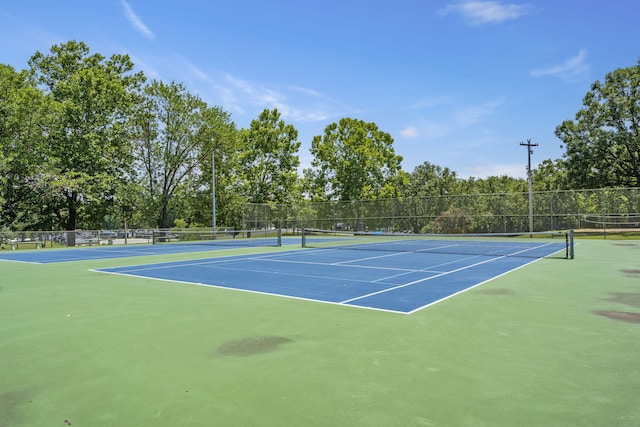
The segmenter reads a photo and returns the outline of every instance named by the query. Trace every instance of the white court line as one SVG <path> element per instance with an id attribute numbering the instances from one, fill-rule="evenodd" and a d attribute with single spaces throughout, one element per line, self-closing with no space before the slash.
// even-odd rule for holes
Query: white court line
<path id="1" fill-rule="evenodd" d="M 16 260 L 4 258 L 0 258 L 0 261 L 3 261 L 17 263 L 29 264 L 38 265 L 42 265 L 46 264 L 45 262 L 27 261 L 20 260 Z"/>
<path id="2" fill-rule="evenodd" d="M 384 293 L 416 284 L 454 273 L 460 271 L 490 262 L 509 257 L 532 250 L 532 248 L 521 250 L 507 255 L 503 255 L 487 260 L 449 271 L 445 272 L 426 278 L 400 285 L 387 289 L 375 292 L 362 296 L 343 301 L 340 303 L 345 304 L 362 299 L 375 295 Z M 479 284 L 462 290 L 439 300 L 445 299 L 472 288 L 479 285 Z M 535 258 L 530 262 L 516 268 L 520 268 L 533 262 L 537 261 L 542 258 Z M 553 244 L 554 243 L 547 243 L 547 244 L 535 247 L 540 248 Z M 492 280 L 507 273 L 505 272 L 497 276 L 493 277 L 488 280 Z M 508 271 L 509 272 L 516 269 L 513 269 Z M 481 283 L 487 282 L 485 281 Z"/>
<path id="3" fill-rule="evenodd" d="M 267 259 L 263 259 L 263 261 L 274 262 L 278 263 L 291 264 L 319 265 L 324 266 L 333 266 L 349 268 L 354 268 L 367 269 L 376 270 L 374 269 L 397 271 L 409 272 L 421 271 L 419 270 L 409 269 L 405 268 L 389 267 L 363 266 L 365 265 L 351 265 L 340 263 L 329 263 L 306 261 L 295 261 L 287 260 Z"/>
<path id="4" fill-rule="evenodd" d="M 484 255 L 474 255 L 435 265 L 420 269 L 415 269 L 391 267 L 362 266 L 356 265 L 348 265 L 352 263 L 407 254 L 413 252 L 395 252 L 390 254 L 371 256 L 333 263 L 326 263 L 306 261 L 277 260 L 273 259 L 267 259 L 267 261 L 275 262 L 304 264 L 317 265 L 341 266 L 353 268 L 372 269 L 377 269 L 393 271 L 401 271 L 402 273 L 397 274 L 370 281 L 370 283 L 383 283 L 387 280 L 414 273 L 424 272 L 428 273 L 432 272 L 437 274 L 446 273 L 436 268 L 478 257 Z M 324 252 L 328 250 L 333 251 L 342 251 L 345 249 L 319 249 L 318 251 Z M 452 246 L 440 246 L 440 248 Z M 412 251 L 415 252 L 423 252 L 421 251 Z"/>
<path id="5" fill-rule="evenodd" d="M 213 264 L 225 262 L 245 261 L 249 259 L 245 258 L 236 260 L 227 258 L 208 259 L 203 260 L 187 261 L 182 262 L 178 261 L 157 263 L 158 264 L 145 264 L 128 267 L 127 266 L 121 267 L 113 267 L 97 269 L 93 269 L 92 271 L 111 273 L 116 273 L 106 270 L 116 270 L 114 269 L 124 270 L 128 273 L 137 271 L 158 270 L 172 268 L 176 268 L 196 266 L 200 266 L 208 264 Z M 122 275 L 127 273 L 118 273 Z"/>
<path id="6" fill-rule="evenodd" d="M 340 277 L 336 277 L 335 275 L 328 276 L 320 275 L 313 275 L 296 273 L 276 271 L 276 272 L 268 270 L 254 269 L 241 268 L 237 268 L 221 266 L 213 266 L 210 268 L 221 269 L 219 270 L 238 271 L 258 273 L 264 274 L 265 273 L 285 276 L 300 277 L 317 279 L 336 280 L 347 282 L 366 283 L 374 283 L 370 280 L 356 279 L 352 279 Z"/>
<path id="7" fill-rule="evenodd" d="M 486 260 L 456 269 L 438 274 L 427 278 L 421 279 L 404 284 L 393 287 L 354 298 L 342 301 L 341 303 L 345 304 L 379 294 L 410 286 L 419 283 L 423 282 L 447 275 L 490 262 L 492 262 L 507 257 L 506 256 L 502 256 Z"/>
<path id="8" fill-rule="evenodd" d="M 284 294 L 253 290 L 208 283 L 202 283 L 142 276 L 137 274 L 129 274 L 133 271 L 198 265 L 202 266 L 211 265 L 211 268 L 221 268 L 229 270 L 248 271 L 259 273 L 275 273 L 270 271 L 258 270 L 251 270 L 228 267 L 219 267 L 214 264 L 252 260 L 261 260 L 273 262 L 305 263 L 303 262 L 274 259 L 278 257 L 298 256 L 301 252 L 296 251 L 270 254 L 255 257 L 233 256 L 202 260 L 200 262 L 180 263 L 174 262 L 167 266 L 159 265 L 153 267 L 135 266 L 139 268 L 125 272 L 113 272 L 102 270 L 91 270 L 96 272 L 147 279 L 199 285 L 244 292 L 282 297 L 293 299 L 324 303 L 349 307 L 402 314 L 410 314 L 447 299 L 525 266 L 541 259 L 542 257 L 534 259 L 528 263 L 524 264 L 474 285 L 410 311 L 406 311 L 354 305 L 348 303 L 372 296 L 433 279 L 507 257 L 533 249 L 532 248 L 516 252 L 510 255 L 502 255 L 470 265 L 453 270 L 439 273 L 431 277 L 396 286 L 372 293 L 343 301 L 336 302 L 319 299 L 300 297 Z M 319 279 L 340 280 L 352 282 L 373 283 L 381 281 L 360 280 L 311 275 L 275 272 L 277 274 Z M 455 263 L 467 259 L 474 258 L 481 255 L 476 255 L 469 257 L 437 265 L 440 266 Z M 369 269 L 381 269 L 381 267 L 374 267 L 343 265 L 347 267 L 355 267 Z M 431 272 L 427 269 L 406 271 L 410 272 Z M 337 265 L 340 263 L 311 263 L 323 265 Z M 326 252 L 327 249 L 319 249 L 318 251 Z"/>
<path id="9" fill-rule="evenodd" d="M 363 309 L 374 311 L 380 311 L 398 314 L 407 314 L 407 312 L 398 310 L 379 308 L 355 306 L 346 306 L 340 302 L 335 302 L 322 299 L 317 299 L 270 292 L 253 290 L 244 288 L 227 286 L 216 284 L 211 284 L 185 281 L 173 279 L 166 279 L 154 277 L 148 277 L 132 274 L 94 270 L 89 270 L 91 271 L 100 273 L 131 277 L 139 279 L 146 279 L 164 282 L 177 283 L 215 288 L 234 291 L 238 291 L 253 294 L 279 297 L 316 303 L 329 304 L 343 307 L 350 307 L 358 310 Z M 317 276 L 309 276 L 313 278 Z"/>
<path id="10" fill-rule="evenodd" d="M 535 258 L 529 262 L 516 267 L 502 273 L 496 276 L 487 279 L 483 281 L 463 289 L 459 290 L 459 291 L 436 300 L 410 311 L 404 314 L 412 314 L 430 306 L 448 299 L 475 288 L 495 279 L 503 276 L 511 272 L 519 269 L 538 261 L 543 258 Z"/>
<path id="11" fill-rule="evenodd" d="M 377 259 L 390 257 L 402 255 L 408 253 L 406 252 L 393 252 L 393 253 L 382 255 L 373 256 L 344 261 L 328 264 L 329 265 L 344 265 L 356 262 L 364 261 L 373 259 Z"/>
<path id="12" fill-rule="evenodd" d="M 407 271 L 407 272 L 379 279 L 373 282 L 383 281 L 391 279 L 405 275 L 417 272 L 430 272 L 439 274 L 442 273 L 446 273 L 449 271 L 435 270 L 439 267 L 442 267 L 448 265 L 475 258 L 482 256 L 483 255 L 475 255 L 467 257 L 444 263 L 439 264 L 425 268 L 417 270 Z"/>

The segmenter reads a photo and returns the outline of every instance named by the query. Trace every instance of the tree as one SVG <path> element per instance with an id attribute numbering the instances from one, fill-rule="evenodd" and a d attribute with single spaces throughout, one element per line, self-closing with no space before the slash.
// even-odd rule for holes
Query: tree
<path id="1" fill-rule="evenodd" d="M 564 142 L 568 179 L 573 187 L 582 188 L 594 188 L 614 186 L 624 186 L 635 187 L 640 186 L 640 60 L 635 66 L 616 70 L 606 75 L 603 83 L 597 80 L 583 99 L 583 108 L 576 113 L 575 120 L 567 120 L 556 128 L 556 135 Z"/>
<path id="2" fill-rule="evenodd" d="M 43 141 L 38 145 L 44 161 L 31 176 L 34 187 L 40 189 L 48 187 L 63 203 L 55 213 L 62 226 L 68 230 L 75 230 L 80 216 L 85 212 L 93 210 L 94 226 L 96 213 L 105 204 L 112 204 L 118 181 L 125 179 L 131 171 L 132 156 L 129 120 L 137 100 L 137 95 L 144 76 L 140 73 L 132 73 L 133 64 L 127 55 L 113 55 L 108 59 L 99 54 L 90 54 L 89 48 L 82 42 L 71 41 L 64 44 L 52 46 L 50 56 L 37 52 L 29 60 L 31 71 L 52 104 L 51 116 L 42 135 Z M 74 244 L 72 232 L 68 244 Z"/>
<path id="3" fill-rule="evenodd" d="M 406 176 L 401 173 L 401 156 L 395 154 L 391 135 L 380 130 L 375 124 L 349 118 L 343 118 L 339 122 L 328 125 L 323 136 L 315 136 L 312 141 L 311 152 L 314 157 L 311 164 L 312 168 L 304 170 L 309 193 L 315 200 L 347 200 L 370 199 L 399 196 L 399 191 Z"/>
<path id="4" fill-rule="evenodd" d="M 405 196 L 413 197 L 440 196 L 448 194 L 456 194 L 459 192 L 460 182 L 455 172 L 446 167 L 443 168 L 426 161 L 424 163 L 416 167 L 409 177 L 409 181 L 404 193 Z"/>
<path id="5" fill-rule="evenodd" d="M 297 129 L 280 119 L 280 114 L 277 109 L 270 110 L 266 109 L 260 114 L 258 119 L 251 122 L 249 129 L 243 129 L 239 135 L 241 151 L 240 156 L 240 163 L 243 169 L 243 179 L 242 192 L 247 201 L 253 203 L 290 203 L 299 199 L 300 192 L 297 185 L 298 181 L 297 169 L 300 163 L 297 153 L 301 144 L 297 139 L 298 135 Z"/>
<path id="6" fill-rule="evenodd" d="M 192 187 L 187 197 L 181 199 L 181 211 L 188 225 L 203 226 L 212 223 L 212 170 L 215 169 L 216 204 L 216 223 L 225 227 L 242 228 L 242 204 L 243 200 L 240 189 L 241 185 L 237 177 L 241 175 L 240 170 L 236 126 L 231 119 L 229 114 L 219 107 L 207 108 L 203 113 L 203 119 L 207 126 L 203 128 L 204 134 L 200 137 L 204 140 L 203 157 L 199 175 L 192 183 Z M 212 163 L 215 158 L 215 168 Z M 213 159 L 211 155 L 213 150 Z"/>
<path id="7" fill-rule="evenodd" d="M 413 172 L 408 175 L 407 183 L 402 190 L 402 195 L 408 198 L 405 202 L 406 227 L 417 233 L 424 231 L 439 232 L 432 229 L 426 230 L 427 218 L 439 215 L 446 210 L 446 203 L 451 200 L 450 196 L 459 193 L 460 181 L 455 173 L 449 169 L 438 166 L 427 161 L 415 167 Z"/>
<path id="8" fill-rule="evenodd" d="M 533 187 L 534 191 L 549 191 L 564 190 L 568 188 L 567 172 L 564 160 L 560 159 L 553 161 L 550 158 L 540 163 L 537 168 L 533 169 L 532 174 Z"/>
<path id="9" fill-rule="evenodd" d="M 234 126 L 228 122 L 228 115 L 217 108 L 210 108 L 198 97 L 189 93 L 182 84 L 173 82 L 168 84 L 155 80 L 144 89 L 145 99 L 136 119 L 137 127 L 136 149 L 138 166 L 148 202 L 146 208 L 150 216 L 154 216 L 158 228 L 168 228 L 172 226 L 175 215 L 173 211 L 179 204 L 183 207 L 189 204 L 183 200 L 201 195 L 210 184 L 202 180 L 204 170 L 208 168 L 211 179 L 212 149 L 217 151 L 221 140 L 222 129 Z M 218 154 L 216 161 L 224 158 Z M 211 203 L 206 211 L 211 212 Z"/>
<path id="10" fill-rule="evenodd" d="M 517 178 L 513 178 L 506 175 L 502 175 L 500 176 L 490 176 L 486 178 L 477 179 L 472 177 L 462 182 L 465 194 L 484 194 L 505 193 L 528 192 L 527 182 L 525 179 Z"/>
<path id="11" fill-rule="evenodd" d="M 44 196 L 50 193 L 42 193 L 29 188 L 30 179 L 29 174 L 34 165 L 41 163 L 45 160 L 39 152 L 42 141 L 43 127 L 43 118 L 47 109 L 46 99 L 36 87 L 26 71 L 17 72 L 10 66 L 0 65 L 0 224 L 16 229 L 32 228 L 43 224 L 46 214 L 41 207 L 50 204 L 50 198 Z"/>

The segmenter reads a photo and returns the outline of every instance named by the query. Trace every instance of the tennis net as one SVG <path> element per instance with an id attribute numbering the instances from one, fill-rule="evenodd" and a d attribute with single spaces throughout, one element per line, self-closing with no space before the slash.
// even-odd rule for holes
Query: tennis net
<path id="1" fill-rule="evenodd" d="M 266 229 L 264 230 L 220 230 L 216 231 L 174 230 L 155 230 L 153 234 L 152 244 L 184 244 L 197 245 L 255 247 L 282 246 L 281 229 Z"/>
<path id="2" fill-rule="evenodd" d="M 529 257 L 533 258 L 552 257 L 561 257 L 573 260 L 574 255 L 573 244 L 573 231 L 559 231 L 526 233 L 442 234 L 408 234 L 398 233 L 334 231 L 311 229 L 302 229 L 302 247 L 309 248 L 362 250 L 372 250 L 392 252 L 437 253 L 468 255 L 483 255 L 497 257 Z"/>

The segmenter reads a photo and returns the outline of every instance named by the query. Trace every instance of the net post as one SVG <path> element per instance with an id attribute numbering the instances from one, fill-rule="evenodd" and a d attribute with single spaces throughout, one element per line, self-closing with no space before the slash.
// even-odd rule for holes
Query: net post
<path id="1" fill-rule="evenodd" d="M 276 233 L 277 241 L 276 245 L 277 247 L 281 247 L 282 245 L 282 232 L 281 228 L 277 228 Z"/>
<path id="2" fill-rule="evenodd" d="M 574 259 L 574 230 L 570 228 L 568 235 L 569 244 L 568 246 L 569 254 L 568 258 L 570 259 Z"/>
<path id="3" fill-rule="evenodd" d="M 154 230 L 156 229 L 152 230 L 152 244 L 156 245 L 156 230 Z"/>
<path id="4" fill-rule="evenodd" d="M 303 227 L 301 232 L 301 236 L 302 248 L 305 248 L 306 246 L 306 231 L 304 227 Z"/>

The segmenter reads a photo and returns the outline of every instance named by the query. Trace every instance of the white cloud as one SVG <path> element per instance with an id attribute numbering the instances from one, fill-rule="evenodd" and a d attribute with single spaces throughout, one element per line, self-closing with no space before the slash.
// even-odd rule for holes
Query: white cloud
<path id="1" fill-rule="evenodd" d="M 203 81 L 208 83 L 212 83 L 212 81 L 210 77 L 203 71 L 195 65 L 191 63 L 188 63 L 187 67 L 196 78 Z"/>
<path id="2" fill-rule="evenodd" d="M 535 77 L 548 76 L 558 76 L 566 80 L 574 80 L 586 74 L 589 70 L 589 66 L 586 60 L 588 55 L 586 49 L 581 49 L 578 54 L 565 60 L 564 63 L 541 69 L 538 69 L 531 71 L 531 76 Z"/>
<path id="3" fill-rule="evenodd" d="M 150 79 L 161 80 L 161 74 L 156 68 L 141 57 L 131 54 L 131 58 L 136 67 L 140 69 L 144 72 L 145 76 Z"/>
<path id="4" fill-rule="evenodd" d="M 226 71 L 212 68 L 204 68 L 178 53 L 174 52 L 172 54 L 154 58 L 154 62 L 163 64 L 165 70 L 171 70 L 161 78 L 167 80 L 173 80 L 175 75 L 187 80 L 189 90 L 195 90 L 208 104 L 220 106 L 234 115 L 241 126 L 255 118 L 265 109 L 278 109 L 283 119 L 297 126 L 302 124 L 322 122 L 344 110 L 340 103 L 313 89 L 299 86 L 270 84 L 248 80 Z M 160 79 L 157 73 L 153 73 L 155 78 Z M 148 65 L 143 70 L 151 69 Z"/>
<path id="5" fill-rule="evenodd" d="M 409 106 L 404 109 L 408 110 L 417 110 L 430 109 L 450 102 L 450 97 L 443 96 L 441 97 L 436 97 L 432 98 L 422 99 Z"/>
<path id="6" fill-rule="evenodd" d="M 472 25 L 496 24 L 511 20 L 517 19 L 521 16 L 528 14 L 531 9 L 529 5 L 523 4 L 504 4 L 494 1 L 472 1 L 474 0 L 451 4 L 440 10 L 439 15 L 445 15 L 455 13 L 460 15 Z"/>
<path id="7" fill-rule="evenodd" d="M 125 0 L 121 0 L 122 5 L 124 9 L 125 16 L 130 23 L 134 28 L 137 31 L 141 34 L 146 38 L 150 40 L 155 39 L 155 35 L 142 21 L 136 14 L 133 9 Z"/>
<path id="8" fill-rule="evenodd" d="M 304 87 L 296 86 L 289 86 L 289 89 L 293 91 L 299 92 L 303 94 L 317 98 L 321 98 L 326 99 L 326 97 L 315 90 Z"/>
<path id="9" fill-rule="evenodd" d="M 225 76 L 225 80 L 229 83 L 235 88 L 239 90 L 240 92 L 251 95 L 254 91 L 250 84 L 247 82 L 232 75 L 228 73 Z"/>
<path id="10" fill-rule="evenodd" d="M 462 178 L 467 178 L 471 177 L 480 178 L 486 178 L 492 176 L 501 176 L 506 175 L 515 178 L 526 178 L 526 168 L 521 164 L 495 164 L 491 165 L 487 164 L 488 165 L 477 165 L 461 171 L 459 171 L 458 176 Z"/>
<path id="11" fill-rule="evenodd" d="M 293 86 L 278 89 L 262 86 L 236 77 L 226 72 L 224 79 L 227 84 L 223 87 L 218 85 L 216 89 L 221 92 L 226 105 L 231 105 L 233 109 L 242 114 L 249 110 L 262 111 L 260 110 L 277 108 L 283 119 L 303 123 L 317 122 L 326 120 L 329 116 L 324 110 L 332 108 L 327 106 L 327 102 L 332 105 L 332 101 L 315 90 Z"/>
<path id="12" fill-rule="evenodd" d="M 449 124 L 444 121 L 436 121 L 422 118 L 417 126 L 408 125 L 398 134 L 407 139 L 417 139 L 422 143 L 429 143 L 444 137 L 450 134 L 452 130 Z"/>
<path id="13" fill-rule="evenodd" d="M 454 113 L 454 120 L 458 126 L 470 126 L 480 122 L 486 117 L 492 115 L 497 108 L 502 104 L 503 100 L 494 101 L 479 105 L 473 106 L 468 106 L 461 109 Z"/>
<path id="14" fill-rule="evenodd" d="M 418 137 L 419 136 L 419 132 L 417 128 L 412 126 L 407 126 L 407 127 L 400 131 L 400 135 L 404 137 L 409 139 Z"/>
<path id="15" fill-rule="evenodd" d="M 488 117 L 494 114 L 496 109 L 503 105 L 504 99 L 500 99 L 477 105 L 471 105 L 461 106 L 451 110 L 435 112 L 428 117 L 424 116 L 414 118 L 416 125 L 408 125 L 399 132 L 400 136 L 407 139 L 417 139 L 427 142 L 432 142 L 440 140 L 466 128 L 480 123 Z"/>

